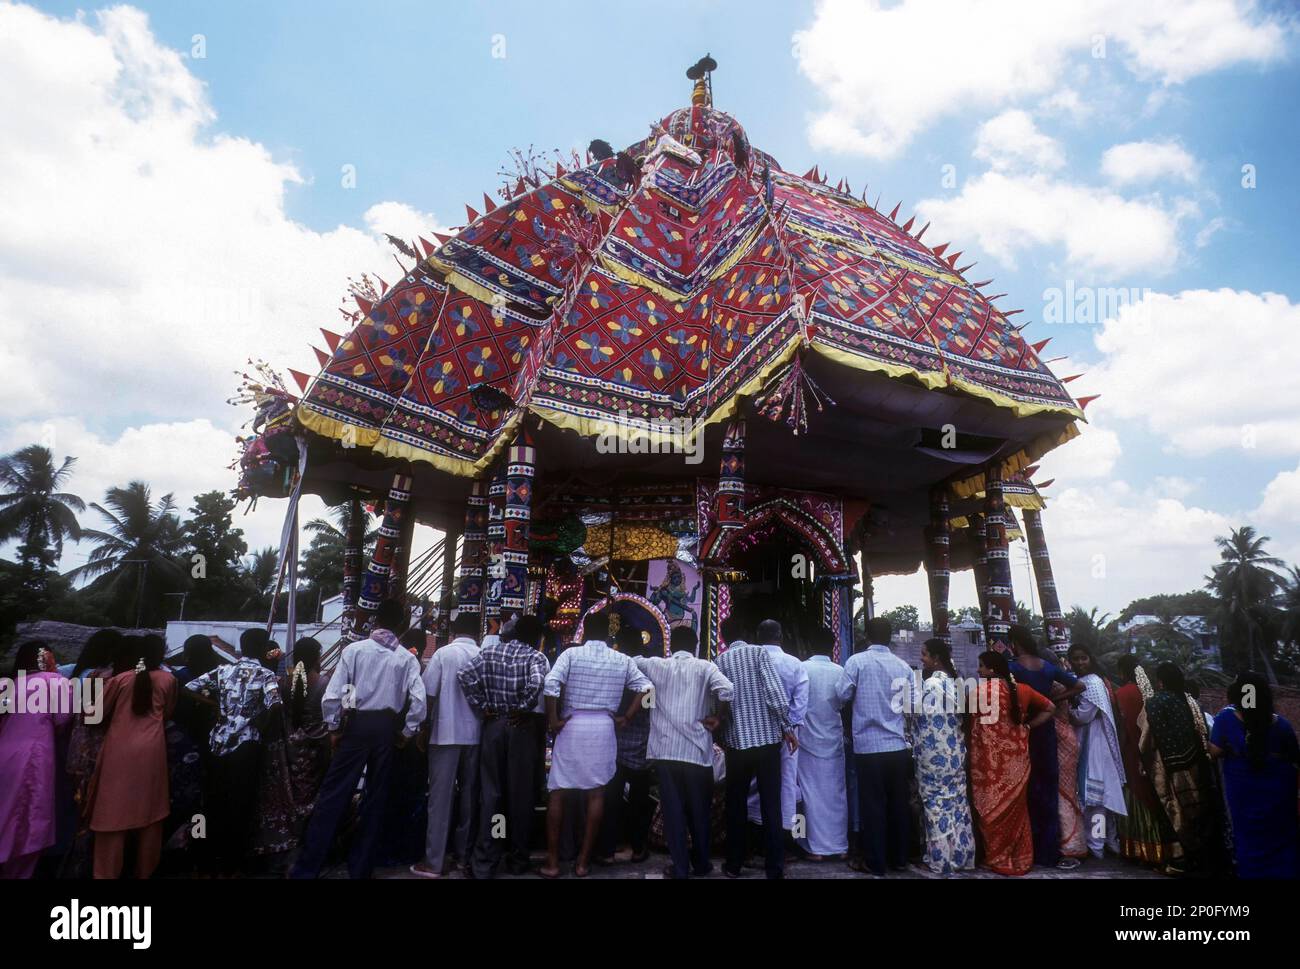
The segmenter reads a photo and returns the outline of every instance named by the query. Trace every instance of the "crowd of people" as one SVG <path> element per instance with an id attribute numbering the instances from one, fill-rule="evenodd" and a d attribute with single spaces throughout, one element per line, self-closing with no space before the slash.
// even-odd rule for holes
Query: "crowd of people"
<path id="1" fill-rule="evenodd" d="M 534 615 L 517 616 L 480 642 L 478 615 L 454 618 L 448 640 L 422 665 L 423 633 L 410 634 L 406 608 L 392 600 L 378 608 L 368 638 L 346 645 L 333 672 L 322 672 L 320 643 L 299 639 L 287 663 L 264 629 L 244 631 L 235 662 L 221 662 L 208 637 L 192 637 L 171 665 L 161 638 L 96 631 L 75 663 L 59 667 L 43 642 L 20 643 L 0 720 L 0 877 L 149 877 L 157 871 L 206 877 L 262 875 L 315 878 L 344 858 L 351 878 L 370 878 L 378 866 L 403 865 L 416 877 L 522 875 L 587 877 L 594 865 L 645 864 L 654 846 L 666 850 L 665 878 L 703 877 L 714 871 L 715 849 L 727 878 L 758 870 L 781 879 L 788 858 L 845 863 L 866 876 L 885 877 L 918 864 L 943 875 L 984 868 L 1016 877 L 1038 867 L 1068 869 L 1108 853 L 1173 875 L 1297 878 L 1297 740 L 1291 725 L 1274 711 L 1269 683 L 1252 672 L 1237 676 L 1226 707 L 1211 720 L 1201 709 L 1176 665 L 1165 663 L 1148 673 L 1131 654 L 1120 657 L 1114 683 L 1084 647 L 1071 646 L 1064 666 L 1041 652 L 1028 628 L 1013 626 L 1008 648 L 980 653 L 977 679 L 958 674 L 947 641 L 927 640 L 919 674 L 891 651 L 889 622 L 869 619 L 865 639 L 840 666 L 827 629 L 811 635 L 804 660 L 789 652 L 780 623 L 726 619 L 717 661 L 703 659 L 692 627 L 673 628 L 668 655 L 649 655 L 643 635 L 600 610 L 587 614 L 577 641 L 550 662 L 541 650 L 547 627 Z M 81 709 L 56 701 L 75 686 L 97 702 Z M 534 822 L 543 803 L 545 852 Z"/>

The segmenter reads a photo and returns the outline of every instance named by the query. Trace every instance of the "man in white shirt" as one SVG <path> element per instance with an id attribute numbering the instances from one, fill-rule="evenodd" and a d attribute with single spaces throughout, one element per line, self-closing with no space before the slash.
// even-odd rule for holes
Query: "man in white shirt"
<path id="1" fill-rule="evenodd" d="M 311 879 L 319 876 L 336 833 L 363 773 L 366 779 L 360 812 L 360 823 L 348 862 L 350 878 L 370 878 L 381 827 L 394 748 L 405 745 L 424 721 L 426 701 L 417 658 L 401 646 L 398 636 L 410 620 L 405 606 L 398 600 L 385 600 L 374 614 L 371 637 L 346 646 L 322 700 L 322 710 L 335 751 L 317 797 L 300 856 L 290 872 L 292 878 Z"/>
<path id="2" fill-rule="evenodd" d="M 909 799 L 909 780 L 912 774 L 911 750 L 905 734 L 904 697 L 911 692 L 910 710 L 919 709 L 919 693 L 910 667 L 888 649 L 893 630 L 889 620 L 878 617 L 867 622 L 869 647 L 852 655 L 844 666 L 854 686 L 852 725 L 859 803 L 861 857 L 850 862 L 854 869 L 884 877 L 888 869 L 905 871 L 911 838 L 911 811 Z"/>
<path id="3" fill-rule="evenodd" d="M 854 693 L 853 683 L 843 668 L 831 659 L 835 636 L 829 629 L 819 628 L 812 635 L 810 645 L 812 656 L 802 664 L 809 678 L 808 706 L 800 733 L 800 748 L 798 758 L 798 784 L 806 820 L 806 835 L 800 844 L 815 861 L 848 852 L 848 815 L 842 710 Z"/>
<path id="4" fill-rule="evenodd" d="M 481 717 L 468 703 L 458 679 L 460 671 L 471 664 L 480 651 L 476 638 L 479 628 L 479 615 L 463 613 L 454 620 L 451 628 L 452 640 L 435 651 L 423 674 L 428 716 L 421 739 L 427 738 L 429 762 L 429 792 L 425 859 L 411 866 L 412 874 L 427 878 L 440 878 L 443 872 L 453 805 L 456 809 L 457 823 L 452 838 L 454 854 L 462 866 L 469 865 L 477 821 L 479 753 Z"/>
<path id="5" fill-rule="evenodd" d="M 809 681 L 808 672 L 798 658 L 783 650 L 783 628 L 775 619 L 760 622 L 756 631 L 756 640 L 768 653 L 784 688 L 789 706 L 789 719 L 797 735 L 807 713 Z M 791 831 L 799 797 L 798 778 L 798 765 L 799 751 L 784 746 L 781 753 L 781 806 L 782 828 L 787 834 Z M 761 824 L 761 808 L 756 785 L 751 790 L 748 802 L 748 819 L 753 824 Z"/>
<path id="6" fill-rule="evenodd" d="M 636 664 L 654 687 L 649 711 L 650 731 L 646 752 L 647 760 L 654 765 L 658 778 L 664 831 L 672 861 L 665 869 L 665 877 L 676 879 L 707 875 L 712 869 L 710 858 L 710 811 L 713 788 L 713 743 L 711 732 L 719 727 L 722 715 L 728 714 L 733 685 L 712 662 L 696 658 L 697 634 L 687 625 L 671 630 L 671 657 L 639 657 Z"/>

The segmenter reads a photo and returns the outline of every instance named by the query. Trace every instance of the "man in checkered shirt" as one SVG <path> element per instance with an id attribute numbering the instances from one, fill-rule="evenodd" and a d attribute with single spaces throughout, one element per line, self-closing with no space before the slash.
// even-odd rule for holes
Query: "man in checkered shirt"
<path id="1" fill-rule="evenodd" d="M 726 837 L 727 861 L 722 870 L 729 877 L 740 877 L 746 854 L 747 830 L 747 800 L 751 778 L 757 777 L 766 851 L 765 866 L 768 879 L 784 877 L 784 851 L 781 804 L 781 744 L 783 739 L 792 753 L 799 745 L 791 722 L 787 694 L 766 648 L 744 641 L 745 629 L 737 616 L 724 620 L 721 633 L 730 646 L 717 658 L 718 669 L 733 685 L 730 716 L 722 735 L 726 753 Z"/>
<path id="2" fill-rule="evenodd" d="M 505 841 L 510 845 L 505 865 L 511 874 L 521 874 L 529 869 L 529 846 L 536 796 L 535 778 L 542 747 L 541 720 L 537 711 L 549 663 L 537 648 L 545 629 L 535 616 L 527 615 L 518 618 L 510 635 L 486 646 L 456 675 L 467 703 L 483 716 L 479 754 L 481 791 L 478 833 L 470 871 L 475 878 L 491 878 L 496 873 Z M 503 814 L 507 822 L 505 840 L 494 836 L 495 817 Z"/>

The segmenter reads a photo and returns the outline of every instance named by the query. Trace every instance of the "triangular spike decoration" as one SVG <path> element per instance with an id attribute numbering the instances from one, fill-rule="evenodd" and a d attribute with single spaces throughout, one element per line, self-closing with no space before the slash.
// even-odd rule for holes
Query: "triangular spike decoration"
<path id="1" fill-rule="evenodd" d="M 1084 375 L 1083 373 L 1081 373 L 1072 375 L 1060 378 L 1059 379 L 1062 384 L 1067 384 L 1075 380 Z"/>
<path id="2" fill-rule="evenodd" d="M 974 288 L 981 289 L 994 281 L 991 278 L 986 280 L 977 282 L 971 284 Z"/>
<path id="3" fill-rule="evenodd" d="M 1002 312 L 1004 317 L 1008 317 L 1019 314 L 1025 311 L 1022 309 L 1013 309 Z"/>
<path id="4" fill-rule="evenodd" d="M 946 242 L 936 247 L 932 251 L 936 257 L 942 257 L 944 253 L 950 244 L 951 243 Z"/>
<path id="5" fill-rule="evenodd" d="M 1040 469 L 1038 465 L 1032 465 L 1023 469 L 1019 472 L 1020 476 L 1027 480 Z"/>
<path id="6" fill-rule="evenodd" d="M 1034 483 L 1034 486 L 1041 491 L 1047 488 L 1054 483 L 1055 479 L 1054 478 L 1040 483 Z"/>
<path id="7" fill-rule="evenodd" d="M 562 178 L 567 174 L 567 170 L 563 166 L 562 164 L 557 161 L 555 173 L 555 178 Z"/>
<path id="8" fill-rule="evenodd" d="M 323 368 L 329 364 L 331 358 L 329 354 L 317 347 L 313 345 L 312 348 L 317 358 L 319 365 Z"/>
<path id="9" fill-rule="evenodd" d="M 1089 404 L 1099 398 L 1102 395 L 1098 394 L 1076 399 L 1080 409 L 1086 409 Z"/>
<path id="10" fill-rule="evenodd" d="M 331 353 L 336 351 L 342 339 L 341 335 L 332 332 L 323 328 L 319 328 Z"/>
<path id="11" fill-rule="evenodd" d="M 907 221 L 902 227 L 904 231 L 910 233 L 915 220 L 915 216 L 911 216 Z"/>
<path id="12" fill-rule="evenodd" d="M 424 238 L 422 237 L 418 237 L 418 241 L 421 247 L 424 251 L 426 257 L 432 255 L 437 247 Z"/>
<path id="13" fill-rule="evenodd" d="M 919 242 L 932 223 L 927 222 L 916 235 L 915 237 Z"/>
<path id="14" fill-rule="evenodd" d="M 890 221 L 896 221 L 896 218 L 901 207 L 901 201 L 897 203 L 889 215 Z"/>
<path id="15" fill-rule="evenodd" d="M 373 302 L 359 295 L 354 294 L 354 299 L 361 310 L 364 316 L 369 317 L 370 314 L 373 307 Z"/>
<path id="16" fill-rule="evenodd" d="M 810 181 L 814 181 L 816 178 L 816 165 L 814 167 L 806 172 L 802 177 L 805 180 Z"/>
<path id="17" fill-rule="evenodd" d="M 452 240 L 453 236 L 435 231 L 433 234 L 440 244 L 444 245 Z"/>
<path id="18" fill-rule="evenodd" d="M 490 213 L 495 210 L 497 206 L 486 192 L 483 195 L 485 213 Z"/>
<path id="19" fill-rule="evenodd" d="M 947 257 L 945 261 L 951 268 L 955 268 L 956 259 L 962 254 L 961 250 Z"/>
<path id="20" fill-rule="evenodd" d="M 305 393 L 311 378 L 306 374 L 290 368 L 288 371 L 298 385 L 301 391 Z"/>
<path id="21" fill-rule="evenodd" d="M 956 271 L 960 274 L 964 274 L 965 273 L 976 265 L 977 263 L 973 262 L 962 267 L 958 267 Z"/>
<path id="22" fill-rule="evenodd" d="M 476 222 L 480 217 L 478 213 L 470 206 L 466 203 L 467 221 L 467 225 Z"/>
<path id="23" fill-rule="evenodd" d="M 1032 348 L 1036 354 L 1040 354 L 1043 350 L 1053 338 L 1049 337 L 1031 345 Z"/>
<path id="24" fill-rule="evenodd" d="M 387 283 L 380 277 L 376 273 L 376 279 L 379 285 L 379 291 L 381 296 L 387 293 L 389 288 Z"/>

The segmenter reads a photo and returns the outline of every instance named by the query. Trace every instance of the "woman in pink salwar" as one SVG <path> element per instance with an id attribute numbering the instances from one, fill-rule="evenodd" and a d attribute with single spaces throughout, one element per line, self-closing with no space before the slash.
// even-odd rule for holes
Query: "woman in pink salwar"
<path id="1" fill-rule="evenodd" d="M 56 735 L 71 723 L 71 683 L 55 672 L 53 655 L 41 641 L 29 641 L 19 646 L 14 663 L 13 682 L 4 713 L 0 715 L 0 879 L 31 879 L 43 852 L 56 842 Z"/>

